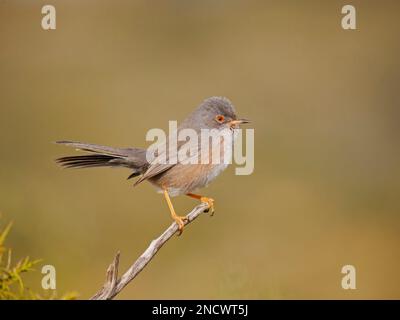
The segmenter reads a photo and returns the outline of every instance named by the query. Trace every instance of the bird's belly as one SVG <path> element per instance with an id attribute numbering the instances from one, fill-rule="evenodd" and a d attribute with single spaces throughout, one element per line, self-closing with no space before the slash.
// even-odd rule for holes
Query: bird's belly
<path id="1" fill-rule="evenodd" d="M 220 163 L 222 164 L 178 164 L 167 171 L 148 180 L 160 190 L 157 191 L 161 192 L 166 188 L 171 196 L 175 196 L 192 192 L 195 190 L 206 186 L 220 174 L 224 170 L 225 170 L 228 164 Z"/>

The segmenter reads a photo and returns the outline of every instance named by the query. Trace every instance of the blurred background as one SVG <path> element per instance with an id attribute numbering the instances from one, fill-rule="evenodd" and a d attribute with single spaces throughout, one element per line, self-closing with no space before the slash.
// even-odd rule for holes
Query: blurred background
<path id="1" fill-rule="evenodd" d="M 103 285 L 106 269 L 117 250 L 121 250 L 122 273 L 171 222 L 166 202 L 148 183 L 134 188 L 127 169 L 62 170 L 53 162 L 56 157 L 79 153 L 51 143 L 61 138 L 115 146 L 146 146 L 145 135 L 149 128 L 167 128 L 169 120 L 181 120 L 206 97 L 217 95 L 227 96 L 235 105 L 239 115 L 253 120 L 251 127 L 255 129 L 255 172 L 249 176 L 235 176 L 233 166 L 201 193 L 217 199 L 215 217 L 202 216 L 186 229 L 182 237 L 174 237 L 139 276 L 118 297 L 126 299 L 207 299 L 379 298 L 400 298 L 400 204 L 399 137 L 400 25 L 398 1 L 350 1 L 357 9 L 357 30 L 343 30 L 341 8 L 349 1 L 182 1 L 41 1 L 1 0 L 0 5 L 0 153 L 0 199 L 1 225 L 13 219 L 14 227 L 7 242 L 16 257 L 29 255 L 57 268 L 57 292 L 77 290 L 82 298 L 88 298 Z M 55 5 L 57 12 L 57 30 L 45 32 L 41 27 L 41 7 L 46 4 Z M 355 265 L 357 272 L 357 290 L 343 290 L 341 268 L 347 264 Z M 178 197 L 173 200 L 178 213 L 186 213 L 197 204 L 193 199 Z M 31 287 L 40 291 L 40 269 L 29 281 Z"/>

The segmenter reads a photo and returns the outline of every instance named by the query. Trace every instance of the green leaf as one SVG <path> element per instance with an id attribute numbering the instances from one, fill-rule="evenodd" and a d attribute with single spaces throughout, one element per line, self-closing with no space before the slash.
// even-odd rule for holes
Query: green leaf
<path id="1" fill-rule="evenodd" d="M 13 223 L 11 221 L 6 227 L 0 234 L 0 247 L 2 247 L 6 238 L 8 234 L 11 229 Z"/>

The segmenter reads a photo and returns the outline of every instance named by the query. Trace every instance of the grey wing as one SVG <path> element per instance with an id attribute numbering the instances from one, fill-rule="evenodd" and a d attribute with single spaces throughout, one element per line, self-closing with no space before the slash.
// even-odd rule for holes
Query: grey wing
<path id="1" fill-rule="evenodd" d="M 134 183 L 135 186 L 142 182 L 143 181 L 153 177 L 168 170 L 174 166 L 176 165 L 174 164 L 152 164 L 154 165 L 150 165 L 146 172 Z"/>
<path id="2" fill-rule="evenodd" d="M 147 169 L 139 179 L 135 182 L 135 186 L 142 182 L 159 174 L 168 170 L 174 166 L 176 164 L 170 164 L 168 160 L 168 156 L 166 152 L 162 152 L 148 165 Z M 161 162 L 160 160 L 164 155 L 165 157 L 165 162 Z"/>
<path id="3" fill-rule="evenodd" d="M 176 141 L 167 139 L 167 141 L 163 142 L 158 145 L 159 149 L 157 150 L 164 150 L 154 160 L 150 162 L 146 170 L 140 178 L 136 181 L 134 185 L 138 184 L 145 180 L 149 179 L 153 177 L 170 169 L 176 165 L 176 161 L 170 161 L 170 154 L 165 151 L 169 149 L 169 141 L 173 141 L 176 145 L 176 149 L 179 150 L 183 145 L 187 145 L 187 141 L 179 141 L 181 140 Z M 191 141 L 193 144 L 194 142 L 197 149 L 192 156 L 193 157 L 197 158 L 201 157 L 200 152 L 200 146 L 197 141 Z M 178 133 L 181 129 L 190 128 L 188 124 L 184 121 L 178 128 Z M 167 160 L 164 162 L 160 162 L 158 158 L 164 155 Z"/>
<path id="4" fill-rule="evenodd" d="M 176 165 L 178 161 L 178 159 L 175 161 L 171 161 L 169 153 L 165 151 L 168 150 L 168 143 L 164 143 L 160 145 L 163 151 L 152 161 L 150 163 L 143 175 L 135 182 L 135 186 L 143 181 L 151 178 L 170 169 Z M 196 141 L 191 141 L 191 143 L 194 143 L 194 147 L 189 149 L 194 153 L 190 155 L 186 160 L 188 160 L 192 158 L 200 161 L 201 156 L 200 147 Z M 180 151 L 183 145 L 188 146 L 187 141 L 178 141 L 176 149 Z M 163 161 L 159 161 L 164 157 Z"/>
<path id="5" fill-rule="evenodd" d="M 186 142 L 184 141 L 177 141 L 171 140 L 167 140 L 158 144 L 154 150 L 156 155 L 154 159 L 150 161 L 146 171 L 143 174 L 135 183 L 134 185 L 138 184 L 145 180 L 149 179 L 153 177 L 170 169 L 176 165 L 176 161 L 171 161 L 171 156 L 169 152 L 169 145 L 170 141 L 173 141 L 173 143 L 176 143 L 176 150 L 179 150 L 181 146 Z"/>

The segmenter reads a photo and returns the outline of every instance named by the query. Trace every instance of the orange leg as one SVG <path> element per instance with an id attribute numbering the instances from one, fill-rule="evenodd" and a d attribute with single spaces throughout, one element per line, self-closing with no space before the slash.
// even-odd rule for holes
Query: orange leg
<path id="1" fill-rule="evenodd" d="M 210 198 L 195 194 L 191 193 L 187 193 L 186 195 L 193 198 L 200 200 L 202 202 L 207 204 L 208 206 L 207 212 L 210 211 L 210 213 L 211 217 L 214 213 L 214 199 Z"/>
<path id="2" fill-rule="evenodd" d="M 183 231 L 184 226 L 184 222 L 188 220 L 187 219 L 186 217 L 182 217 L 177 215 L 174 209 L 171 201 L 167 190 L 165 188 L 164 190 L 164 196 L 166 200 L 172 217 L 178 225 L 179 231 L 178 235 L 181 235 Z"/>

